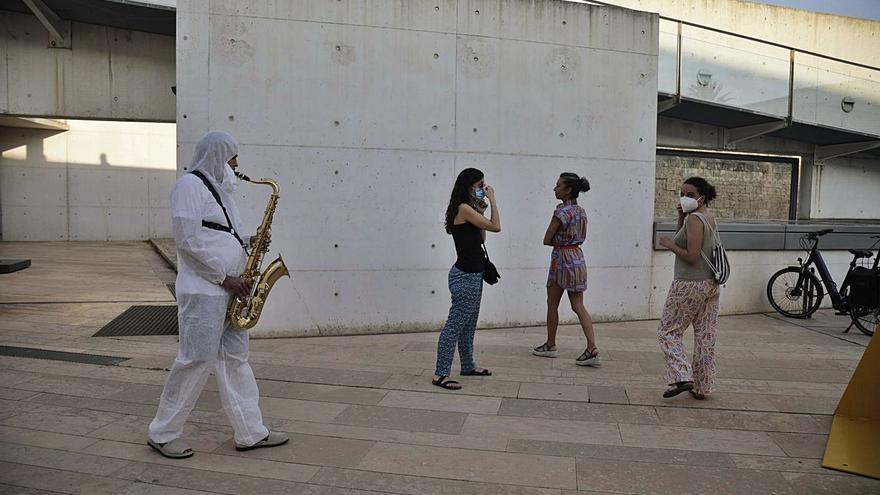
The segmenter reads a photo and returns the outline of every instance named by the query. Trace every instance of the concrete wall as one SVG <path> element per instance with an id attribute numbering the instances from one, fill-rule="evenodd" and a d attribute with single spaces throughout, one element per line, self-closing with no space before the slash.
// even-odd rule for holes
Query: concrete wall
<path id="1" fill-rule="evenodd" d="M 591 220 L 587 249 L 591 272 L 590 308 L 600 319 L 646 317 L 649 311 L 656 109 L 657 17 L 652 15 L 565 2 L 512 0 L 368 1 L 250 2 L 247 6 L 231 1 L 178 3 L 178 161 L 186 164 L 195 141 L 209 128 L 227 128 L 243 142 L 239 162 L 250 175 L 277 177 L 283 192 L 273 231 L 273 249 L 284 253 L 293 277 L 277 284 L 255 335 L 272 335 L 285 330 L 303 334 L 359 331 L 437 329 L 445 319 L 449 303 L 446 276 L 455 256 L 451 238 L 443 231 L 442 218 L 454 178 L 464 167 L 480 167 L 497 190 L 504 228 L 500 235 L 489 234 L 488 249 L 504 277 L 499 285 L 485 288 L 481 325 L 510 325 L 543 322 L 549 250 L 540 244 L 555 203 L 551 190 L 559 172 L 572 171 L 589 176 L 594 188 L 583 201 Z M 254 226 L 264 209 L 267 189 L 244 185 L 241 203 L 245 218 Z M 621 194 L 633 197 L 625 209 L 607 207 L 618 202 Z"/>
<path id="2" fill-rule="evenodd" d="M 7 241 L 90 240 L 129 240 L 171 236 L 169 194 L 176 175 L 175 124 L 69 120 L 67 131 L 0 127 L 0 239 Z"/>
<path id="3" fill-rule="evenodd" d="M 812 188 L 812 201 L 810 205 L 810 218 L 824 218 L 835 219 L 846 218 L 880 220 L 880 157 L 873 155 L 858 154 L 826 161 L 814 167 L 810 184 Z"/>
<path id="4" fill-rule="evenodd" d="M 48 48 L 48 34 L 35 16 L 0 10 L 0 20 L 3 30 L 0 43 L 0 113 L 48 117 L 173 122 L 175 118 L 175 98 L 170 88 L 175 84 L 175 37 L 72 22 L 72 49 Z"/>

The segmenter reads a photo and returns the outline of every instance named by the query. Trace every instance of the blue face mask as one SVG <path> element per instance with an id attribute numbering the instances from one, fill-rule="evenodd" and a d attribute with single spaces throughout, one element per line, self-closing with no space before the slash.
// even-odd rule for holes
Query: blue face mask
<path id="1" fill-rule="evenodd" d="M 474 195 L 477 200 L 478 201 L 482 202 L 485 198 L 485 191 L 481 188 L 477 188 L 475 191 Z"/>

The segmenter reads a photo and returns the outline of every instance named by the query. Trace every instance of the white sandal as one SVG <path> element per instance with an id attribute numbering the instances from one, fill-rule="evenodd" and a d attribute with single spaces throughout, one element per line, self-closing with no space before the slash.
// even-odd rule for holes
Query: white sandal
<path id="1" fill-rule="evenodd" d="M 168 442 L 162 443 L 155 442 L 148 438 L 147 445 L 148 445 L 167 458 L 178 459 L 191 457 L 194 453 L 187 443 L 179 438 Z"/>

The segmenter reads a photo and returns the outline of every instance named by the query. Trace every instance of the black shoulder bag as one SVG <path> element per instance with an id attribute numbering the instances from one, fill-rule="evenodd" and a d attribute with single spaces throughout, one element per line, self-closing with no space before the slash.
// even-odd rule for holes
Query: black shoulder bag
<path id="1" fill-rule="evenodd" d="M 484 281 L 490 285 L 493 285 L 497 283 L 501 277 L 496 267 L 490 260 L 484 242 L 482 246 L 484 255 L 484 270 L 482 276 Z"/>
<path id="2" fill-rule="evenodd" d="M 233 235 L 247 253 L 247 247 L 237 232 L 232 227 L 231 221 L 219 195 L 205 175 L 198 171 L 192 171 L 191 173 L 199 178 L 204 184 L 210 192 L 221 208 L 227 221 L 228 226 L 204 220 L 202 220 L 202 226 L 208 228 L 229 233 Z"/>

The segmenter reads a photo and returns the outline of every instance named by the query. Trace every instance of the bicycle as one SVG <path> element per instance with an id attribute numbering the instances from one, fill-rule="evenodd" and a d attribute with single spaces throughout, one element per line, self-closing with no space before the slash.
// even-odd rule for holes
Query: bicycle
<path id="1" fill-rule="evenodd" d="M 872 337 L 875 328 L 880 320 L 880 305 L 865 300 L 876 301 L 877 295 L 873 294 L 866 298 L 862 291 L 854 303 L 851 292 L 854 269 L 860 278 L 868 269 L 864 266 L 857 266 L 861 258 L 870 259 L 873 255 L 872 251 L 880 241 L 880 236 L 872 236 L 871 239 L 878 239 L 869 250 L 848 249 L 853 258 L 844 280 L 839 289 L 833 279 L 818 247 L 820 237 L 831 233 L 834 229 L 826 229 L 806 234 L 800 238 L 800 246 L 809 254 L 805 263 L 802 258 L 798 258 L 799 266 L 790 266 L 779 271 L 772 275 L 767 286 L 767 296 L 772 307 L 782 315 L 793 318 L 809 318 L 820 306 L 825 294 L 823 284 L 838 315 L 850 315 L 851 323 L 843 333 L 847 333 L 854 324 L 862 333 Z M 874 277 L 878 275 L 879 252 L 868 275 Z M 811 265 L 815 265 L 821 280 L 817 278 Z"/>

